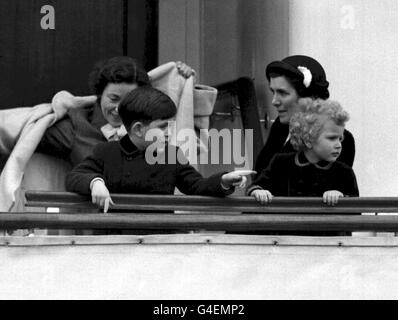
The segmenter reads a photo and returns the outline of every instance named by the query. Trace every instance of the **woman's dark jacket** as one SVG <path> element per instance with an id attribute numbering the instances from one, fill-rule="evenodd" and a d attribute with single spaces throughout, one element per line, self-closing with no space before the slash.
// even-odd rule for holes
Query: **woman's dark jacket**
<path id="1" fill-rule="evenodd" d="M 108 123 L 103 116 L 100 105 L 97 102 L 95 105 L 80 109 L 69 111 L 66 117 L 47 129 L 36 151 L 63 158 L 69 161 L 74 166 L 90 155 L 96 145 L 99 143 L 107 141 L 100 128 Z"/>

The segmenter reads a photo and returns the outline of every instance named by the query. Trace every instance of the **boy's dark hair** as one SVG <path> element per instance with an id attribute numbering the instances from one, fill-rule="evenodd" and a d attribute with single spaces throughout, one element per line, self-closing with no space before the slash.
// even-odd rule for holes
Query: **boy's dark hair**
<path id="1" fill-rule="evenodd" d="M 117 56 L 104 61 L 98 62 L 89 76 L 89 86 L 93 93 L 100 96 L 103 92 L 108 83 L 126 83 L 133 84 L 135 83 L 139 86 L 149 85 L 150 81 L 147 73 L 133 58 L 125 56 Z"/>
<path id="2" fill-rule="evenodd" d="M 177 109 L 175 104 L 170 97 L 159 90 L 149 86 L 142 86 L 144 87 L 139 87 L 133 90 L 123 99 L 119 105 L 118 112 L 126 129 L 129 130 L 134 122 L 140 121 L 146 124 L 156 120 L 162 120 L 171 118 L 176 115 Z"/>

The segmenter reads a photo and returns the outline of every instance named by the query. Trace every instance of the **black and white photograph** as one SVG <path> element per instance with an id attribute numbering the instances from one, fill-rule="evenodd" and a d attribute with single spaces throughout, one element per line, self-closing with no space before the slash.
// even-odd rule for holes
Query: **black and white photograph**
<path id="1" fill-rule="evenodd" d="M 398 132 L 398 31 L 398 1 L 391 0 L 0 0 L 0 300 L 142 300 L 143 319 L 183 318 L 187 319 L 216 318 L 256 319 L 249 303 L 274 300 L 394 300 L 398 298 Z"/>

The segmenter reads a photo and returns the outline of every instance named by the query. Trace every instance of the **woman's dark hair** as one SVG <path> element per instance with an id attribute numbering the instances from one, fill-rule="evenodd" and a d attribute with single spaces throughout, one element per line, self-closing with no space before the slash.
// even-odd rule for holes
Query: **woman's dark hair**
<path id="1" fill-rule="evenodd" d="M 129 83 L 133 84 L 135 83 L 139 86 L 150 85 L 150 81 L 147 72 L 132 58 L 125 56 L 117 56 L 104 61 L 98 62 L 89 76 L 89 86 L 93 93 L 100 96 L 103 92 L 108 83 Z"/>
<path id="2" fill-rule="evenodd" d="M 169 96 L 159 90 L 149 86 L 142 86 L 130 92 L 120 103 L 118 109 L 119 114 L 126 129 L 130 130 L 132 124 L 138 121 L 148 124 L 149 123 L 156 120 L 163 120 L 171 118 L 175 116 L 177 111 L 176 105 Z"/>

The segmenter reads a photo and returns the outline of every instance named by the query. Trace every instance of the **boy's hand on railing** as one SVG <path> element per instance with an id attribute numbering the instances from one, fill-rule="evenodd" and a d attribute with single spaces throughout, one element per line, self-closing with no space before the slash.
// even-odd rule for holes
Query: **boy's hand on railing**
<path id="1" fill-rule="evenodd" d="M 268 204 L 272 201 L 273 195 L 267 190 L 254 190 L 251 194 L 252 198 L 253 197 L 259 202 L 264 205 L 267 204 Z"/>
<path id="2" fill-rule="evenodd" d="M 331 191 L 326 191 L 323 195 L 323 202 L 333 206 L 337 204 L 339 198 L 344 197 L 344 196 L 340 191 L 334 190 L 329 190 Z"/>
<path id="3" fill-rule="evenodd" d="M 104 208 L 104 213 L 107 213 L 110 204 L 114 205 L 114 203 L 111 198 L 110 195 L 109 191 L 106 186 L 103 180 L 95 180 L 92 185 L 91 192 L 92 199 L 92 203 Z"/>

